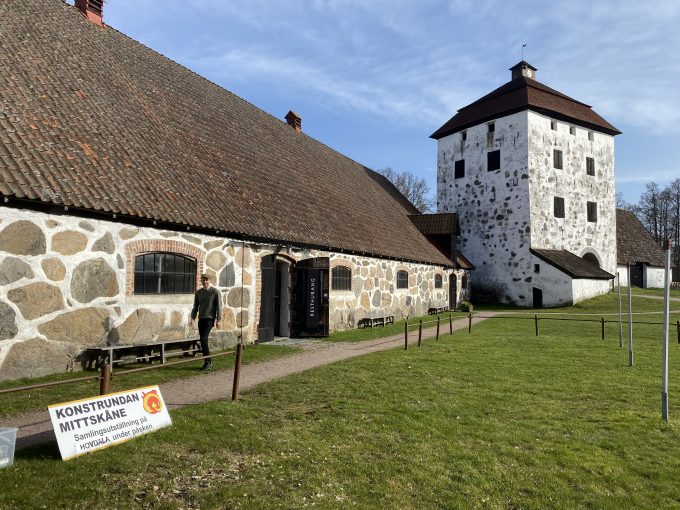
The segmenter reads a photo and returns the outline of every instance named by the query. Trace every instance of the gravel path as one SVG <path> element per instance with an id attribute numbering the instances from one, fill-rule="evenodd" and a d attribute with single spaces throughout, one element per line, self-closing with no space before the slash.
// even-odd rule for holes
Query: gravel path
<path id="1" fill-rule="evenodd" d="M 384 350 L 404 347 L 404 334 L 400 333 L 391 336 L 359 342 L 332 342 L 320 341 L 294 342 L 304 348 L 303 352 L 259 363 L 242 366 L 240 385 L 241 392 L 260 384 L 314 368 L 350 358 Z M 233 369 L 208 372 L 192 377 L 160 384 L 162 396 L 170 409 L 174 409 L 204 402 L 230 399 L 232 390 Z M 0 418 L 0 427 L 18 427 L 16 448 L 20 449 L 50 441 L 56 441 L 47 410 L 41 410 Z M 453 331 L 464 329 L 468 326 L 468 318 L 453 321 Z M 423 339 L 435 338 L 436 326 L 423 330 Z M 414 347 L 417 342 L 417 333 L 409 332 L 409 346 Z M 441 322 L 441 334 L 448 333 L 448 324 Z M 473 324 L 481 322 L 483 318 L 473 319 Z M 485 318 L 497 314 L 490 312 L 486 312 Z"/>

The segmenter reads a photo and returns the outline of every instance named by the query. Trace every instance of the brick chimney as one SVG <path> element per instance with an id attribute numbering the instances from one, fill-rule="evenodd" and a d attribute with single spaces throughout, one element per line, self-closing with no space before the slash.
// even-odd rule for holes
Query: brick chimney
<path id="1" fill-rule="evenodd" d="M 285 118 L 287 122 L 290 126 L 294 128 L 297 133 L 301 133 L 301 117 L 296 113 L 291 110 L 286 114 Z"/>
<path id="2" fill-rule="evenodd" d="M 75 7 L 78 8 L 85 17 L 92 22 L 103 27 L 103 8 L 104 0 L 75 0 Z"/>

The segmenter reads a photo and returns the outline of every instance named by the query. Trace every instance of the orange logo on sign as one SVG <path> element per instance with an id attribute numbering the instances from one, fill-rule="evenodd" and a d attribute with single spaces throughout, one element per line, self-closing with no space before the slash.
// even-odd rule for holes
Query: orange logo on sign
<path id="1" fill-rule="evenodd" d="M 143 407 L 146 412 L 150 414 L 155 414 L 161 411 L 163 406 L 161 399 L 158 395 L 156 390 L 152 390 L 152 391 L 142 394 L 143 402 Z"/>

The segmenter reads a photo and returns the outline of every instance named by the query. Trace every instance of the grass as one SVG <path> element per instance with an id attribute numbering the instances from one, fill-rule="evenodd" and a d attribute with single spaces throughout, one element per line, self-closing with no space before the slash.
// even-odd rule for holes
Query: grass
<path id="1" fill-rule="evenodd" d="M 38 409 L 44 409 L 51 404 L 70 401 L 97 395 L 99 391 L 99 381 L 93 380 L 15 393 L 0 394 L 0 417 Z M 111 381 L 111 392 L 157 384 L 183 378 L 191 377 L 199 374 L 203 361 L 201 357 L 197 357 L 196 362 L 164 367 L 160 369 L 125 375 L 126 368 L 137 368 L 142 365 L 124 365 L 115 369 L 116 375 Z M 270 359 L 293 354 L 301 350 L 297 348 L 263 345 L 251 346 L 246 346 L 242 360 L 243 364 L 257 363 Z M 98 371 L 84 371 L 78 372 L 56 374 L 33 379 L 24 379 L 0 383 L 0 389 L 16 388 L 21 386 L 73 379 L 90 375 L 97 376 Z M 213 358 L 214 369 L 231 368 L 234 364 L 234 356 L 222 356 Z"/>
<path id="2" fill-rule="evenodd" d="M 14 467 L 0 470 L 0 508 L 229 508 L 420 509 L 487 508 L 491 509 L 680 508 L 680 420 L 674 398 L 680 394 L 680 345 L 670 343 L 670 423 L 660 419 L 660 326 L 644 325 L 635 328 L 635 365 L 629 368 L 627 348 L 618 348 L 617 324 L 607 324 L 607 341 L 599 340 L 599 324 L 547 321 L 536 338 L 531 321 L 489 320 L 474 326 L 472 334 L 457 332 L 436 342 L 429 340 L 419 349 L 385 351 L 312 370 L 263 385 L 244 393 L 239 403 L 217 402 L 172 411 L 173 427 L 62 464 L 54 444 L 18 452 Z"/>

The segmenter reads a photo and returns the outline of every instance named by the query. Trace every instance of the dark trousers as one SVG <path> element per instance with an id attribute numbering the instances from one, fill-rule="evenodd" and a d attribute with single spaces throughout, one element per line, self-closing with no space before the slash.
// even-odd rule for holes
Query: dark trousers
<path id="1" fill-rule="evenodd" d="M 214 325 L 215 321 L 213 318 L 199 318 L 198 323 L 198 328 L 200 339 L 203 356 L 206 358 L 206 361 L 211 361 L 210 355 L 209 344 L 209 336 L 210 332 Z"/>

